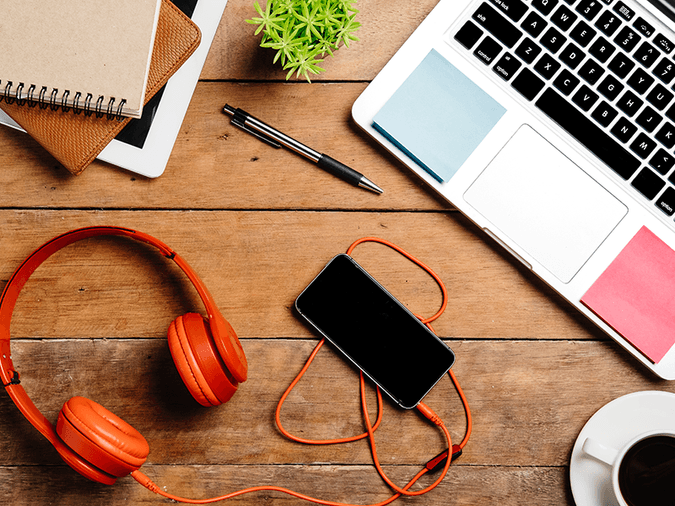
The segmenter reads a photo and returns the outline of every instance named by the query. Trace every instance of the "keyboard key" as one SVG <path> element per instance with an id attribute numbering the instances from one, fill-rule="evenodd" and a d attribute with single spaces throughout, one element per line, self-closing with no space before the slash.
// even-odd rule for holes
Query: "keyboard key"
<path id="1" fill-rule="evenodd" d="M 566 69 L 564 69 L 553 82 L 555 87 L 559 89 L 564 95 L 569 96 L 571 92 L 575 89 L 580 82 L 580 80 Z"/>
<path id="2" fill-rule="evenodd" d="M 545 33 L 540 40 L 541 44 L 553 53 L 556 53 L 563 45 L 566 41 L 566 39 L 559 31 L 552 27 L 550 27 Z"/>
<path id="3" fill-rule="evenodd" d="M 619 139 L 620 141 L 625 143 L 629 141 L 632 136 L 638 131 L 638 128 L 631 122 L 624 117 L 619 118 L 619 119 L 611 130 L 611 133 Z M 625 177 L 626 180 L 629 177 Z"/>
<path id="4" fill-rule="evenodd" d="M 605 63 L 614 52 L 615 50 L 615 46 L 602 37 L 598 37 L 598 38 L 591 46 L 589 50 L 590 54 L 592 55 L 601 62 Z"/>
<path id="5" fill-rule="evenodd" d="M 669 84 L 675 75 L 675 66 L 672 61 L 664 57 L 657 65 L 654 69 L 652 73 L 663 82 L 666 84 Z"/>
<path id="6" fill-rule="evenodd" d="M 660 197 L 656 200 L 656 206 L 668 216 L 672 216 L 675 212 L 675 191 L 672 187 L 668 187 Z"/>
<path id="7" fill-rule="evenodd" d="M 520 57 L 524 61 L 529 64 L 533 62 L 542 50 L 541 47 L 529 38 L 526 37 L 518 46 L 515 51 L 516 55 Z"/>
<path id="8" fill-rule="evenodd" d="M 655 136 L 656 139 L 660 142 L 668 149 L 672 149 L 675 145 L 675 126 L 667 121 L 659 130 Z"/>
<path id="9" fill-rule="evenodd" d="M 486 36 L 476 48 L 473 54 L 481 61 L 486 65 L 490 65 L 494 61 L 501 51 L 502 49 L 501 45 L 489 36 Z"/>
<path id="10" fill-rule="evenodd" d="M 618 53 L 612 60 L 607 67 L 613 72 L 620 78 L 625 78 L 632 69 L 634 68 L 635 64 L 628 56 L 622 53 Z"/>
<path id="11" fill-rule="evenodd" d="M 634 179 L 631 184 L 634 187 L 648 199 L 653 200 L 665 185 L 665 182 L 658 175 L 648 168 L 643 168 Z"/>
<path id="12" fill-rule="evenodd" d="M 671 53 L 675 47 L 672 41 L 661 34 L 658 34 L 654 40 L 655 45 L 667 54 Z"/>
<path id="13" fill-rule="evenodd" d="M 513 77 L 517 71 L 521 66 L 521 64 L 519 60 L 509 53 L 505 53 L 493 67 L 493 71 L 503 79 L 507 81 Z"/>
<path id="14" fill-rule="evenodd" d="M 467 21 L 458 31 L 455 35 L 455 39 L 461 44 L 468 49 L 471 49 L 478 41 L 483 34 L 483 31 L 471 21 Z"/>
<path id="15" fill-rule="evenodd" d="M 587 46 L 595 36 L 597 32 L 583 21 L 580 21 L 574 28 L 570 33 L 570 37 L 583 47 Z"/>
<path id="16" fill-rule="evenodd" d="M 532 6 L 545 15 L 549 15 L 558 3 L 558 0 L 532 0 Z"/>
<path id="17" fill-rule="evenodd" d="M 652 36 L 655 30 L 655 28 L 645 20 L 641 17 L 638 17 L 633 24 L 633 28 L 634 27 L 644 36 L 648 38 Z"/>
<path id="18" fill-rule="evenodd" d="M 627 21 L 629 21 L 635 16 L 635 12 L 624 4 L 622 1 L 616 3 L 613 10 L 620 16 Z"/>
<path id="19" fill-rule="evenodd" d="M 532 101 L 543 87 L 545 83 L 540 79 L 531 71 L 527 68 L 524 68 L 516 77 L 512 83 L 512 86 L 522 95 L 528 100 Z"/>
<path id="20" fill-rule="evenodd" d="M 647 42 L 643 42 L 638 49 L 634 52 L 633 58 L 645 67 L 648 68 L 653 65 L 660 54 L 658 50 L 653 46 Z"/>
<path id="21" fill-rule="evenodd" d="M 559 62 L 550 55 L 548 53 L 544 53 L 542 56 L 534 66 L 534 69 L 543 77 L 548 80 L 552 78 L 561 66 Z"/>
<path id="22" fill-rule="evenodd" d="M 551 16 L 550 20 L 553 23 L 564 31 L 568 31 L 577 19 L 579 17 L 564 5 L 558 8 L 555 13 Z"/>
<path id="23" fill-rule="evenodd" d="M 618 108 L 624 112 L 627 116 L 632 117 L 640 108 L 643 104 L 643 101 L 638 98 L 635 94 L 628 90 L 624 94 L 617 102 Z"/>
<path id="24" fill-rule="evenodd" d="M 593 153 L 609 167 L 626 180 L 641 166 L 639 160 L 615 141 L 600 128 L 579 111 L 564 98 L 550 88 L 545 90 L 535 104 L 540 109 L 578 141 Z"/>
<path id="25" fill-rule="evenodd" d="M 650 92 L 647 96 L 647 100 L 659 110 L 663 110 L 670 102 L 673 99 L 674 95 L 664 87 L 661 84 L 657 84 Z"/>
<path id="26" fill-rule="evenodd" d="M 519 21 L 522 17 L 528 10 L 528 6 L 520 0 L 490 0 L 494 5 L 511 19 L 515 22 Z"/>
<path id="27" fill-rule="evenodd" d="M 527 33 L 533 37 L 537 37 L 541 34 L 548 23 L 538 14 L 534 11 L 530 12 L 521 25 L 521 26 Z"/>
<path id="28" fill-rule="evenodd" d="M 614 109 L 606 102 L 602 101 L 600 105 L 594 110 L 591 116 L 601 125 L 604 127 L 608 127 L 609 125 L 614 119 L 617 116 L 618 112 Z"/>
<path id="29" fill-rule="evenodd" d="M 622 23 L 619 17 L 614 14 L 610 11 L 605 11 L 598 19 L 594 25 L 601 30 L 605 35 L 609 36 L 613 35 L 616 30 L 620 27 Z"/>
<path id="30" fill-rule="evenodd" d="M 609 75 L 598 85 L 598 91 L 611 101 L 615 99 L 623 89 L 624 85 L 613 76 Z"/>
<path id="31" fill-rule="evenodd" d="M 650 76 L 642 69 L 638 68 L 630 77 L 627 81 L 628 85 L 632 87 L 636 91 L 640 94 L 644 94 L 654 82 L 654 78 Z"/>
<path id="32" fill-rule="evenodd" d="M 665 113 L 666 117 L 667 117 L 672 120 L 675 121 L 675 104 L 669 108 Z"/>
<path id="33" fill-rule="evenodd" d="M 590 84 L 595 85 L 604 72 L 604 70 L 594 59 L 588 58 L 584 63 L 581 68 L 578 72 L 579 76 L 586 80 Z"/>
<path id="34" fill-rule="evenodd" d="M 481 26 L 509 48 L 513 47 L 522 34 L 518 28 L 514 26 L 505 18 L 492 7 L 486 3 L 482 3 L 473 15 L 473 19 Z"/>
<path id="35" fill-rule="evenodd" d="M 656 142 L 651 139 L 644 133 L 640 133 L 633 142 L 630 146 L 631 150 L 643 159 L 646 159 L 657 146 Z"/>
<path id="36" fill-rule="evenodd" d="M 594 92 L 586 85 L 582 85 L 572 98 L 573 102 L 578 105 L 581 109 L 585 111 L 589 111 L 596 101 L 598 100 L 599 96 Z"/>
<path id="37" fill-rule="evenodd" d="M 602 9 L 602 5 L 599 0 L 582 0 L 576 8 L 575 10 L 588 20 L 592 20 Z"/>
<path id="38" fill-rule="evenodd" d="M 675 164 L 675 157 L 665 150 L 660 147 L 651 159 L 650 158 L 649 165 L 662 175 L 666 175 L 672 168 Z"/>
<path id="39" fill-rule="evenodd" d="M 562 61 L 571 68 L 574 69 L 578 66 L 585 57 L 585 55 L 583 51 L 573 43 L 569 43 L 565 48 L 560 54 L 559 56 Z"/>
<path id="40" fill-rule="evenodd" d="M 629 27 L 625 26 L 621 30 L 618 34 L 614 39 L 614 42 L 621 48 L 625 51 L 629 53 L 633 50 L 640 40 L 640 36 Z"/>
<path id="41" fill-rule="evenodd" d="M 643 110 L 638 116 L 635 122 L 642 127 L 646 131 L 650 133 L 659 125 L 663 118 L 653 109 L 647 105 Z"/>

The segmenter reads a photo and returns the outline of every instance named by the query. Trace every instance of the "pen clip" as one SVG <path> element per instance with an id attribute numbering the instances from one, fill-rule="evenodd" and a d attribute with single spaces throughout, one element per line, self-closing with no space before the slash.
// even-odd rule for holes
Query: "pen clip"
<path id="1" fill-rule="evenodd" d="M 231 123 L 252 135 L 261 141 L 273 147 L 281 149 L 282 145 L 274 140 L 246 126 L 244 120 L 243 120 L 235 114 L 231 119 Z"/>

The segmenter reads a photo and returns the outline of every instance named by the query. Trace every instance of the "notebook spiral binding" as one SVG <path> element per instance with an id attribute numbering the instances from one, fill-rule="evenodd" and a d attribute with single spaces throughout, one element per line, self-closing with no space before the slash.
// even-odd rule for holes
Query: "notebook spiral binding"
<path id="1" fill-rule="evenodd" d="M 58 89 L 54 88 L 47 97 L 48 88 L 43 85 L 35 98 L 37 86 L 31 83 L 24 95 L 25 83 L 19 83 L 13 92 L 14 83 L 8 80 L 3 88 L 0 79 L 0 102 L 4 101 L 8 104 L 16 103 L 22 106 L 34 107 L 39 106 L 40 109 L 49 109 L 56 112 L 59 108 L 66 112 L 71 110 L 76 114 L 83 114 L 88 117 L 94 114 L 98 118 L 105 116 L 110 120 L 116 119 L 120 121 L 124 118 L 122 111 L 127 99 L 121 99 L 115 111 L 115 98 L 111 97 L 107 105 L 104 105 L 104 96 L 100 95 L 92 106 L 94 96 L 88 92 L 82 100 L 82 92 L 76 92 L 70 105 L 68 101 L 70 94 L 70 90 L 65 90 L 60 98 Z"/>

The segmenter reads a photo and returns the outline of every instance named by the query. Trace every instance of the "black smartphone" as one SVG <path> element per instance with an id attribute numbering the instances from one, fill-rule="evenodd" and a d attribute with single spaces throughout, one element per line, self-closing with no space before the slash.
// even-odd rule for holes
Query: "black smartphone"
<path id="1" fill-rule="evenodd" d="M 296 299 L 295 306 L 299 314 L 304 318 L 399 405 L 406 409 L 414 408 L 453 365 L 455 356 L 451 349 L 394 297 L 351 257 L 344 253 L 333 258 Z"/>

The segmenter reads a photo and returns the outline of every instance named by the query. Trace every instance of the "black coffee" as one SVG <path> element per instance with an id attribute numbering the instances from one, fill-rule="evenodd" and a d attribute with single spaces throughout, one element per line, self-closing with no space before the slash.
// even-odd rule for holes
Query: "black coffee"
<path id="1" fill-rule="evenodd" d="M 675 506 L 675 437 L 658 435 L 643 439 L 634 445 L 625 455 L 620 465 L 618 477 L 620 489 L 624 499 L 630 506 Z"/>

